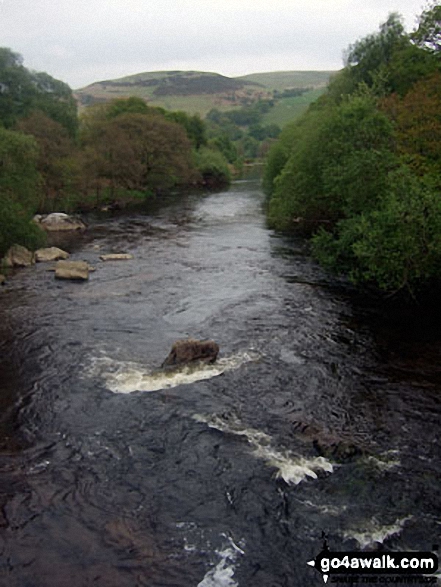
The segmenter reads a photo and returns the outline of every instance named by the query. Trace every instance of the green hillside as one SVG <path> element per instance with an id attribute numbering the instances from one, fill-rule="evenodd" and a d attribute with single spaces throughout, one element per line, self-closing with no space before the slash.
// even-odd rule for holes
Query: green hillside
<path id="1" fill-rule="evenodd" d="M 329 71 L 282 71 L 278 72 L 272 72 L 251 74 L 234 79 L 247 82 L 260 84 L 269 89 L 281 91 L 292 88 L 322 88 L 326 86 L 333 72 Z"/>
<path id="2" fill-rule="evenodd" d="M 146 72 L 117 79 L 100 81 L 78 90 L 74 93 L 81 108 L 100 102 L 106 102 L 114 98 L 122 98 L 132 96 L 140 97 L 152 106 L 159 106 L 169 110 L 181 110 L 191 114 L 200 114 L 203 118 L 212 108 L 222 112 L 250 106 L 262 100 L 272 101 L 273 105 L 271 112 L 266 115 L 265 122 L 283 125 L 294 116 L 303 111 L 307 106 L 326 86 L 332 72 L 327 71 L 283 72 L 271 72 L 254 74 L 233 78 L 210 72 L 184 71 L 160 71 L 158 72 Z"/>
<path id="3" fill-rule="evenodd" d="M 309 90 L 300 96 L 284 98 L 276 100 L 273 108 L 263 116 L 263 124 L 276 124 L 282 128 L 288 123 L 302 114 L 307 110 L 308 106 L 318 98 L 325 91 L 325 87 Z"/>

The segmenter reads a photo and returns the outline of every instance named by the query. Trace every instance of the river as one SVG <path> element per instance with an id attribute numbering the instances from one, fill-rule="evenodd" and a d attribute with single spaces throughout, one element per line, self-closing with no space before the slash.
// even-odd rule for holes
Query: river
<path id="1" fill-rule="evenodd" d="M 374 303 L 359 303 L 351 287 L 326 275 L 308 256 L 304 241 L 276 234 L 266 227 L 259 184 L 241 180 L 222 193 L 171 198 L 150 212 L 94 216 L 86 233 L 62 238 L 73 259 L 84 259 L 96 268 L 86 283 L 56 281 L 45 263 L 16 272 L 0 295 L 0 407 L 0 587 L 303 587 L 324 584 L 319 573 L 306 564 L 321 551 L 325 535 L 331 550 L 429 551 L 441 544 L 440 336 L 427 339 L 410 327 L 392 330 Z M 176 338 L 213 338 L 222 348 L 216 365 L 164 374 L 159 368 Z M 131 252 L 133 261 L 100 262 L 100 253 Z"/>

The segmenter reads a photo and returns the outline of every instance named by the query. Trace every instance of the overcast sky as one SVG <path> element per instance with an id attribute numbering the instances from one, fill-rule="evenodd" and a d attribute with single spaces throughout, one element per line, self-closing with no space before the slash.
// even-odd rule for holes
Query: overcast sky
<path id="1" fill-rule="evenodd" d="M 145 71 L 170 70 L 191 70 L 212 71 L 231 76 L 257 72 L 292 70 L 333 70 L 342 68 L 343 50 L 357 39 L 378 30 L 379 24 L 385 21 L 390 12 L 399 12 L 404 18 L 407 31 L 413 30 L 425 0 L 0 0 L 0 46 L 8 47 L 23 55 L 25 67 L 47 73 L 66 82 L 75 89 L 100 80 L 115 78 Z"/>

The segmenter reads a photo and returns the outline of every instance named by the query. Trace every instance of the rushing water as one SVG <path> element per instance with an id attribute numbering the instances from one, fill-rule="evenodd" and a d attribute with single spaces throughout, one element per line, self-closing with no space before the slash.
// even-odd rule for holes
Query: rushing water
<path id="1" fill-rule="evenodd" d="M 332 549 L 430 550 L 441 542 L 440 401 L 439 340 L 406 339 L 405 335 L 387 332 L 373 307 L 358 307 L 348 286 L 331 280 L 308 258 L 302 241 L 278 236 L 265 228 L 261 194 L 255 182 L 236 182 L 228 192 L 171 201 L 155 212 L 94 218 L 86 234 L 64 237 L 73 259 L 84 259 L 97 268 L 87 283 L 57 282 L 45 263 L 16 273 L 0 294 L 1 409 L 0 496 L 0 587 L 259 587 L 323 585 L 320 575 L 306 563 L 321 551 L 323 531 Z M 216 339 L 222 349 L 218 364 L 163 375 L 159 368 L 175 339 L 188 337 Z M 131 252 L 134 260 L 102 263 L 98 255 L 111 252 Z"/>

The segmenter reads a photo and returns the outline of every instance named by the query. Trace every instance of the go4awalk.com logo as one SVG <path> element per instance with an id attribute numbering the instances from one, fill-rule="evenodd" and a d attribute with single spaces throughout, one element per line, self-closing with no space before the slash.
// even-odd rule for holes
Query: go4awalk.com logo
<path id="1" fill-rule="evenodd" d="M 339 583 L 346 575 L 348 583 L 409 584 L 414 585 L 436 583 L 436 577 L 429 577 L 438 570 L 438 557 L 431 552 L 408 552 L 392 553 L 370 552 L 333 552 L 329 549 L 325 538 L 323 550 L 315 558 L 306 563 L 321 573 L 325 584 L 329 580 L 333 581 L 335 575 L 339 575 Z M 367 575 L 376 576 L 370 578 L 362 579 Z M 390 575 L 395 575 L 394 579 Z"/>

